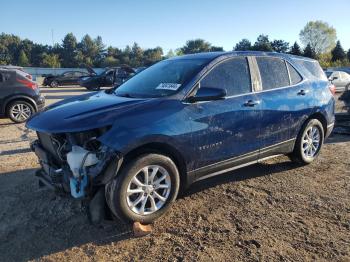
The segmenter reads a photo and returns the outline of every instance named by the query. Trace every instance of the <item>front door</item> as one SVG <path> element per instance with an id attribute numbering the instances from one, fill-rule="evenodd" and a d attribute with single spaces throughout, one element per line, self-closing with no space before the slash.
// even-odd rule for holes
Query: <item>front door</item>
<path id="1" fill-rule="evenodd" d="M 193 138 L 192 140 L 195 157 L 192 169 L 199 169 L 203 168 L 214 173 L 216 168 L 220 170 L 241 164 L 242 162 L 249 162 L 257 159 L 260 143 L 258 139 L 260 130 L 260 124 L 259 120 L 260 112 L 260 104 L 252 90 L 251 79 L 247 57 L 235 57 L 225 61 L 214 67 L 200 82 L 200 87 L 213 87 L 226 89 L 227 93 L 227 97 L 222 100 L 195 103 L 190 105 L 190 113 L 193 126 Z M 208 166 L 211 166 L 213 170 L 208 170 Z"/>

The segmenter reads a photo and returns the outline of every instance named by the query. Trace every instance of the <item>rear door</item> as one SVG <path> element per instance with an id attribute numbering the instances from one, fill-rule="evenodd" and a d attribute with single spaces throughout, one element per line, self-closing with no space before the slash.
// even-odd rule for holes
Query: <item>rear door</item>
<path id="1" fill-rule="evenodd" d="M 199 83 L 200 87 L 210 87 L 226 89 L 228 94 L 225 99 L 221 100 L 195 103 L 189 105 L 190 114 L 193 125 L 193 148 L 195 157 L 194 166 L 194 170 L 211 164 L 211 168 L 217 168 L 220 170 L 257 159 L 260 143 L 259 139 L 260 123 L 260 106 L 255 95 L 252 91 L 252 81 L 247 57 L 235 57 L 224 61 L 214 67 Z M 218 170 L 205 170 L 209 172 L 213 172 Z"/>
<path id="2" fill-rule="evenodd" d="M 260 158 L 273 154 L 285 153 L 289 152 L 294 142 L 295 135 L 294 131 L 298 129 L 300 120 L 303 115 L 305 109 L 309 107 L 307 98 L 310 94 L 308 86 L 303 84 L 301 75 L 286 61 L 278 57 L 260 56 L 255 57 L 257 65 L 259 69 L 260 75 L 261 90 L 256 94 L 261 103 L 261 131 L 260 135 L 261 143 L 261 147 Z"/>

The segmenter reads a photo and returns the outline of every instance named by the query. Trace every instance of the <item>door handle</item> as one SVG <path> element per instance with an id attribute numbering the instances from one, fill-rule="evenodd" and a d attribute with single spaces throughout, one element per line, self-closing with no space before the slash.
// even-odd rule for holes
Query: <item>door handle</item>
<path id="1" fill-rule="evenodd" d="M 305 90 L 301 90 L 296 94 L 298 95 L 302 95 L 302 96 L 306 95 L 307 92 Z"/>
<path id="2" fill-rule="evenodd" d="M 243 106 L 248 107 L 254 107 L 254 106 L 259 104 L 259 101 L 249 100 L 243 104 L 245 105 Z"/>

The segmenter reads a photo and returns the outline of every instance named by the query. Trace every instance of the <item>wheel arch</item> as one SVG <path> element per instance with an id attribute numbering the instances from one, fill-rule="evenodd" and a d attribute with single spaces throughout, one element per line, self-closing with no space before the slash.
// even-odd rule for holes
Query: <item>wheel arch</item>
<path id="1" fill-rule="evenodd" d="M 302 126 L 304 126 L 305 123 L 311 119 L 316 119 L 320 121 L 324 130 L 323 129 L 324 133 L 324 136 L 326 136 L 327 130 L 327 120 L 325 116 L 320 112 L 316 112 L 314 113 L 307 118 L 304 122 Z"/>
<path id="2" fill-rule="evenodd" d="M 38 109 L 36 102 L 31 98 L 27 96 L 15 96 L 8 98 L 5 102 L 3 107 L 3 111 L 6 115 L 7 114 L 7 110 L 9 105 L 13 102 L 18 101 L 23 101 L 27 102 L 31 104 L 35 110 L 36 113 Z"/>
<path id="3" fill-rule="evenodd" d="M 180 190 L 184 189 L 188 186 L 187 173 L 186 162 L 181 153 L 173 146 L 163 142 L 149 142 L 151 143 L 144 144 L 133 149 L 128 152 L 124 155 L 122 163 L 119 170 L 123 169 L 127 163 L 141 155 L 145 154 L 154 153 L 164 155 L 172 159 L 177 167 L 179 172 L 180 178 Z"/>

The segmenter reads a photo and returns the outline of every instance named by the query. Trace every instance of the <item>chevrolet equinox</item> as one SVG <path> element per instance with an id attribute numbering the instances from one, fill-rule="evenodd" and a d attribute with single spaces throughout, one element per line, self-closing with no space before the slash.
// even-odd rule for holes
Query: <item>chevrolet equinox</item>
<path id="1" fill-rule="evenodd" d="M 36 172 L 40 184 L 70 194 L 75 198 L 88 200 L 100 209 L 106 203 L 113 215 L 127 221 L 150 223 L 164 214 L 175 200 L 180 189 L 184 189 L 194 182 L 285 153 L 293 160 L 306 165 L 315 160 L 319 154 L 325 138 L 330 134 L 334 124 L 334 87 L 328 81 L 318 62 L 307 58 L 275 53 L 253 52 L 212 52 L 176 57 L 159 62 L 136 75 L 116 89 L 91 93 L 67 99 L 46 107 L 44 111 L 33 116 L 27 123 L 27 127 L 36 131 L 38 139 L 30 145 L 38 157 L 42 168 Z"/>

